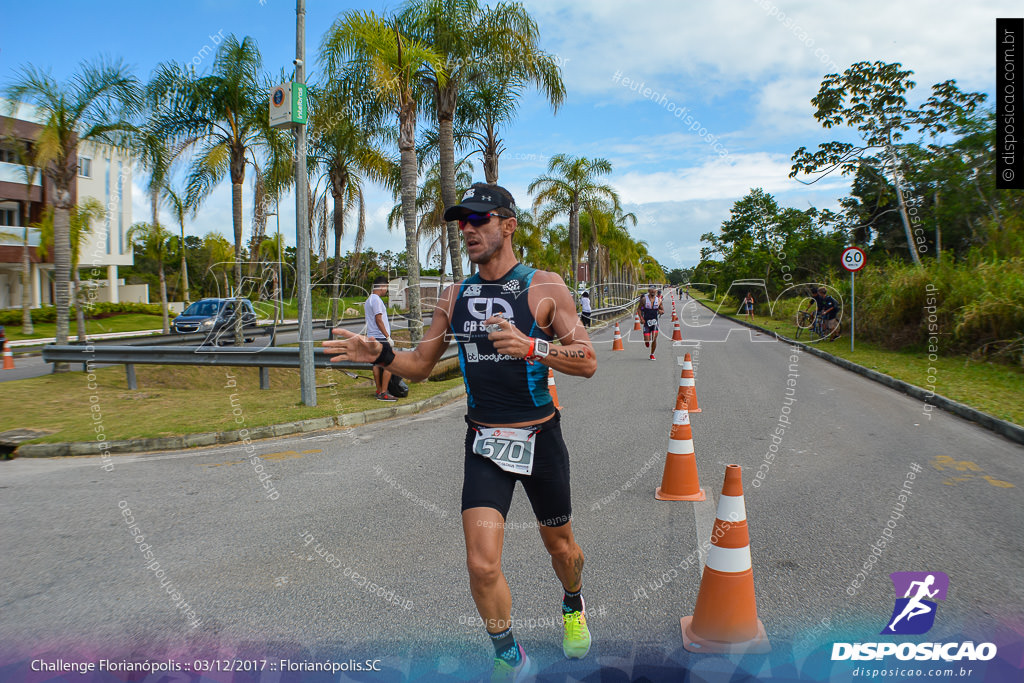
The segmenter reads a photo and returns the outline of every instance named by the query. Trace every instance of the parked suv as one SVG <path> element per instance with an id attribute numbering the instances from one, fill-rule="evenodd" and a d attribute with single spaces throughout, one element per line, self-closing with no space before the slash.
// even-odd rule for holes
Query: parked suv
<path id="1" fill-rule="evenodd" d="M 229 342 L 233 340 L 233 331 L 237 315 L 241 315 L 243 331 L 257 327 L 257 316 L 249 299 L 206 298 L 193 303 L 178 316 L 174 320 L 171 326 L 173 332 L 181 334 L 206 333 L 209 338 L 218 340 L 218 342 Z"/>

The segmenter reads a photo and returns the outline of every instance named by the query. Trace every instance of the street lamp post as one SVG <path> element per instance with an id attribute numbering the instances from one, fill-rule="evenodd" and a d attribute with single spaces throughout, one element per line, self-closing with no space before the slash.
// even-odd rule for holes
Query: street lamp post
<path id="1" fill-rule="evenodd" d="M 306 123 L 299 123 L 295 129 L 296 141 L 295 151 L 296 221 L 297 238 L 296 255 L 300 361 L 300 382 L 302 403 L 307 406 L 317 406 L 317 399 L 315 381 L 312 323 L 309 254 L 309 238 L 308 191 L 306 171 L 307 138 Z M 295 83 L 305 84 L 305 0 L 297 0 L 296 11 L 296 36 Z"/>

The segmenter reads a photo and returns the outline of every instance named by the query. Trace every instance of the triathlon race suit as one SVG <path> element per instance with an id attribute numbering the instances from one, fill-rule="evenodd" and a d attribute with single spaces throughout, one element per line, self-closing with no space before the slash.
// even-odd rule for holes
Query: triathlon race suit
<path id="1" fill-rule="evenodd" d="M 499 312 L 525 335 L 550 341 L 550 336 L 538 326 L 529 308 L 527 292 L 536 269 L 518 264 L 500 279 L 488 282 L 475 273 L 460 284 L 451 315 L 450 330 L 459 347 L 459 359 L 466 387 L 468 408 L 462 510 L 477 507 L 491 507 L 507 517 L 516 481 L 522 482 L 538 520 L 544 526 L 561 526 L 571 518 L 568 453 L 561 436 L 560 419 L 548 390 L 546 365 L 497 353 L 483 322 Z M 498 429 L 483 426 L 533 422 L 532 426 Z"/>
<path id="2" fill-rule="evenodd" d="M 650 334 L 659 330 L 659 307 L 661 303 L 660 298 L 656 296 L 652 298 L 646 293 L 641 300 L 641 312 L 643 319 L 643 330 L 644 334 Z"/>

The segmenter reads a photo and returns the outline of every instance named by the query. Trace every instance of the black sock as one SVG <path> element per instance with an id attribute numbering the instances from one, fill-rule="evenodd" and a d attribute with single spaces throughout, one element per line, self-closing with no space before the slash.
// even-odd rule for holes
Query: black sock
<path id="1" fill-rule="evenodd" d="M 518 665 L 521 659 L 518 645 L 512 632 L 511 626 L 503 632 L 497 634 L 487 633 L 491 639 L 495 649 L 496 657 L 503 660 L 512 666 Z"/>
<path id="2" fill-rule="evenodd" d="M 564 613 L 583 610 L 582 586 L 575 592 L 564 591 L 562 608 Z"/>

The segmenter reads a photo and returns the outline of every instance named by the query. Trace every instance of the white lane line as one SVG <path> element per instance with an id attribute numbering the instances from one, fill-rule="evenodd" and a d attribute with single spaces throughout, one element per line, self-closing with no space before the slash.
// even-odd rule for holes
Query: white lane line
<path id="1" fill-rule="evenodd" d="M 705 543 L 710 541 L 716 516 L 716 501 L 714 491 L 710 488 L 705 486 L 706 496 L 706 500 L 693 503 L 695 507 L 695 519 L 696 525 L 697 547 L 700 552 L 701 566 L 701 571 L 703 571 L 703 564 L 706 560 Z"/>

